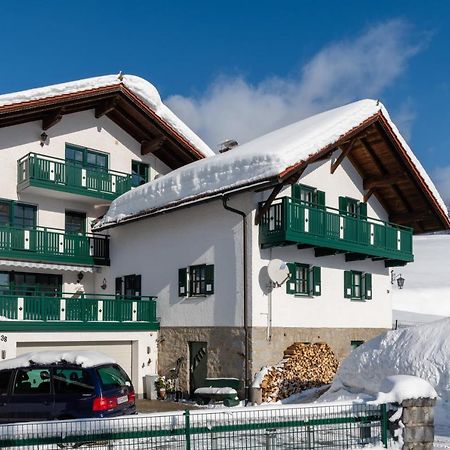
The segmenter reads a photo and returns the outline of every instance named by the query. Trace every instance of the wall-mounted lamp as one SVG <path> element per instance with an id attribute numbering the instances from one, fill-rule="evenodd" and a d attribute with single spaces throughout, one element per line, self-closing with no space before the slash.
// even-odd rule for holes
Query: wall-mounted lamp
<path id="1" fill-rule="evenodd" d="M 100 287 L 104 290 L 106 290 L 107 286 L 107 282 L 105 278 L 104 278 L 102 283 Z"/>
<path id="2" fill-rule="evenodd" d="M 77 275 L 77 283 L 80 283 L 81 281 L 84 277 L 84 276 L 83 272 L 79 272 Z"/>
<path id="3" fill-rule="evenodd" d="M 391 284 L 393 285 L 395 280 L 397 283 L 399 289 L 403 289 L 403 287 L 405 282 L 405 278 L 403 278 L 401 274 L 396 275 L 394 272 L 394 270 L 391 270 Z"/>
<path id="4" fill-rule="evenodd" d="M 45 144 L 48 138 L 48 136 L 46 132 L 45 131 L 41 133 L 40 138 L 40 145 L 42 148 Z"/>

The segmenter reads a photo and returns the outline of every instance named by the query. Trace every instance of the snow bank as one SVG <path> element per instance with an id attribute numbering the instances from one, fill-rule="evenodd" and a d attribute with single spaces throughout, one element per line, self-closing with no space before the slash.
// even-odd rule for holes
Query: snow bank
<path id="1" fill-rule="evenodd" d="M 385 403 L 400 403 L 405 400 L 409 399 L 430 398 L 436 398 L 437 394 L 435 390 L 428 381 L 421 379 L 421 378 L 409 375 L 393 375 L 385 378 L 381 384 L 380 391 L 375 402 L 378 404 Z"/>
<path id="2" fill-rule="evenodd" d="M 201 395 L 237 395 L 237 391 L 235 389 L 227 387 L 215 388 L 217 387 L 200 387 L 202 388 L 197 388 L 194 392 L 194 394 Z"/>
<path id="3" fill-rule="evenodd" d="M 116 363 L 116 361 L 110 357 L 100 352 L 88 351 L 43 351 L 41 352 L 32 352 L 24 354 L 16 358 L 0 361 L 0 370 L 17 368 L 30 366 L 31 361 L 32 363 L 45 365 L 65 361 L 70 364 L 75 364 L 84 367 L 90 367 L 102 364 Z"/>
<path id="4" fill-rule="evenodd" d="M 390 120 L 388 113 L 382 104 L 373 100 L 361 100 L 308 118 L 260 137 L 227 152 L 189 164 L 153 181 L 128 192 L 113 201 L 108 211 L 96 228 L 119 222 L 130 217 L 173 205 L 182 201 L 189 202 L 199 197 L 227 191 L 250 184 L 263 181 L 279 175 L 288 169 L 299 164 L 326 147 L 335 143 L 344 135 L 374 115 L 381 112 L 402 144 L 413 164 L 433 193 L 443 210 L 447 211 L 445 205 L 427 174 L 395 126 Z"/>
<path id="5" fill-rule="evenodd" d="M 0 95 L 0 107 L 43 99 L 105 87 L 123 84 L 141 100 L 159 117 L 184 138 L 205 156 L 211 156 L 215 154 L 203 140 L 202 140 L 163 103 L 157 90 L 151 83 L 139 77 L 131 75 L 124 75 L 121 81 L 117 75 L 109 75 L 80 80 L 12 93 Z"/>
<path id="6" fill-rule="evenodd" d="M 353 351 L 342 363 L 330 389 L 320 400 L 330 401 L 339 398 L 345 398 L 346 394 L 357 393 L 365 393 L 375 397 L 383 388 L 383 380 L 387 377 L 394 375 L 411 375 L 428 381 L 442 399 L 446 401 L 450 400 L 450 317 L 439 321 L 403 330 L 389 331 L 362 345 Z"/>

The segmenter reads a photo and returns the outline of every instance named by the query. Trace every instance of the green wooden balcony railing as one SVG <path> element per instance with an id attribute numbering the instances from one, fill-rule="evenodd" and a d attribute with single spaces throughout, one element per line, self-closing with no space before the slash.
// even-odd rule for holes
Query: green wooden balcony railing
<path id="1" fill-rule="evenodd" d="M 104 294 L 70 293 L 35 293 L 26 296 L 27 291 L 19 288 L 14 291 L 5 289 L 0 294 L 0 321 L 2 330 L 9 331 L 76 330 L 80 331 L 123 330 L 156 330 L 160 327 L 156 317 L 156 297 L 143 296 L 127 298 Z"/>
<path id="2" fill-rule="evenodd" d="M 19 228 L 8 226 L 0 226 L 0 257 L 19 259 L 82 264 L 110 265 L 109 252 L 109 237 L 105 235 L 85 233 L 86 234 L 75 234 L 67 233 L 63 230 L 43 227 L 38 227 L 27 229 Z"/>
<path id="3" fill-rule="evenodd" d="M 30 153 L 22 157 L 18 162 L 18 189 L 22 190 L 28 187 L 35 187 L 44 188 L 93 197 L 111 201 L 136 186 L 137 180 L 129 174 L 111 170 L 106 171 L 99 168 L 91 167 L 85 167 L 61 159 L 35 153 Z"/>
<path id="4" fill-rule="evenodd" d="M 408 262 L 413 261 L 412 244 L 413 229 L 371 218 L 356 217 L 334 208 L 304 203 L 287 197 L 283 197 L 274 201 L 270 208 L 262 217 L 260 228 L 260 243 L 263 248 L 274 246 L 294 244 L 301 244 L 332 249 L 398 261 Z"/>

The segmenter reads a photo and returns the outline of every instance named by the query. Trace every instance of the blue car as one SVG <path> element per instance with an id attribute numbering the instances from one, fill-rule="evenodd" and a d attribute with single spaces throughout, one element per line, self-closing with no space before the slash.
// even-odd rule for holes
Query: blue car
<path id="1" fill-rule="evenodd" d="M 111 417 L 136 413 L 134 388 L 127 374 L 119 365 L 111 363 L 98 365 L 86 368 L 77 365 L 64 362 L 60 362 L 46 365 L 31 364 L 30 366 L 11 369 L 0 370 L 0 423 L 34 421 L 43 420 Z"/>

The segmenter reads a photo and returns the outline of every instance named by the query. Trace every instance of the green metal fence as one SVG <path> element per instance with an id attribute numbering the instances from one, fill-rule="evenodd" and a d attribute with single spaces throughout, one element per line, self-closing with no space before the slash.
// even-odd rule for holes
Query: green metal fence
<path id="1" fill-rule="evenodd" d="M 388 447 L 388 433 L 386 405 L 349 404 L 343 405 L 292 407 L 238 408 L 224 410 L 190 411 L 170 413 L 162 415 L 141 415 L 109 419 L 94 419 L 5 425 L 0 427 L 0 447 L 29 449 L 72 448 L 93 448 L 113 450 L 152 449 L 214 450 L 261 449 L 269 450 L 282 449 L 289 450 L 338 449 L 361 448 L 375 444 Z"/>
<path id="2" fill-rule="evenodd" d="M 128 298 L 112 295 L 100 294 L 56 292 L 31 293 L 29 288 L 23 286 L 13 291 L 0 292 L 0 316 L 4 319 L 0 320 L 2 331 L 51 331 L 62 330 L 66 331 L 131 330 L 156 330 L 160 328 L 156 315 L 156 304 L 155 297 L 143 296 Z"/>
<path id="3" fill-rule="evenodd" d="M 110 265 L 109 250 L 109 237 L 105 235 L 87 233 L 81 234 L 67 233 L 63 230 L 46 227 L 22 228 L 7 226 L 0 226 L 0 256 L 4 257 L 37 260 L 42 260 L 54 262 L 67 262 L 83 264 L 91 264 Z"/>
<path id="4" fill-rule="evenodd" d="M 412 244 L 413 232 L 411 228 L 405 227 L 373 218 L 356 217 L 338 209 L 300 202 L 288 197 L 284 197 L 276 200 L 262 217 L 260 229 L 260 242 L 263 247 L 267 247 L 289 243 L 296 243 L 329 248 L 406 262 L 413 261 Z"/>
<path id="5" fill-rule="evenodd" d="M 66 192 L 100 198 L 107 200 L 112 200 L 127 191 L 136 186 L 136 182 L 133 178 L 131 174 L 110 170 L 103 170 L 100 168 L 90 167 L 86 167 L 61 159 L 35 153 L 30 153 L 18 160 L 18 185 L 19 191 L 30 186 L 46 188 Z"/>

